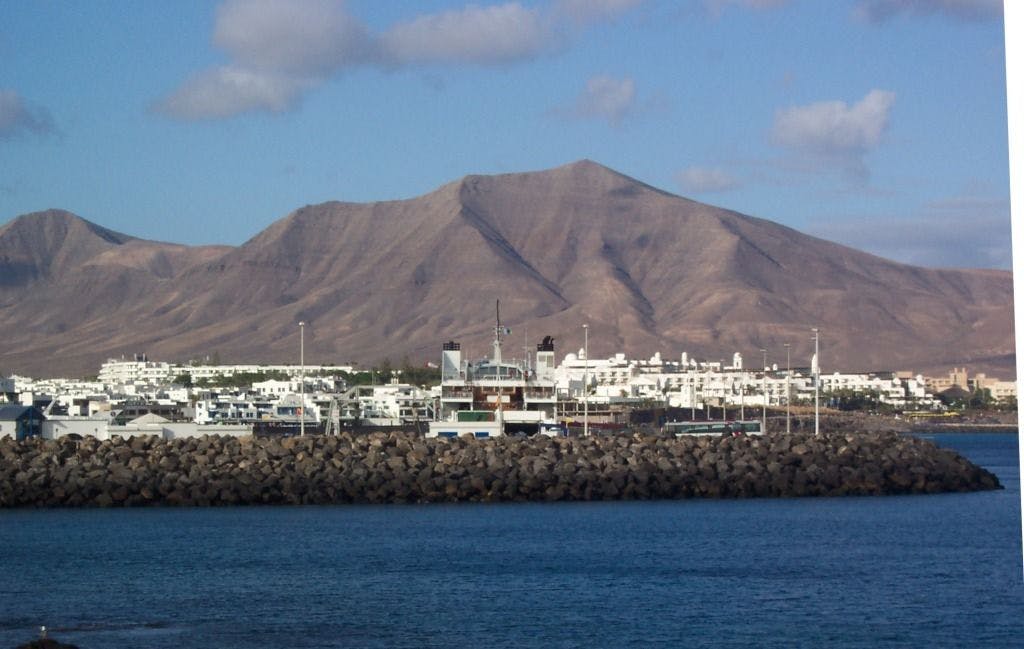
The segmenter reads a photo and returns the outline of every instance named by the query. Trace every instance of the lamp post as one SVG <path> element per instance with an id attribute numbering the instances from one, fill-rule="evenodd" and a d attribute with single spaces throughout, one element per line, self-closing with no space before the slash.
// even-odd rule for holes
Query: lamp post
<path id="1" fill-rule="evenodd" d="M 814 342 L 815 348 L 813 360 L 812 374 L 814 379 L 815 401 L 815 435 L 819 436 L 819 387 L 820 361 L 818 356 L 819 350 L 819 332 L 818 328 L 811 328 L 814 335 Z"/>
<path id="2" fill-rule="evenodd" d="M 791 371 L 790 354 L 790 343 L 783 343 L 786 350 L 787 360 L 786 391 L 786 433 L 790 434 L 790 402 L 791 398 L 790 375 Z"/>
<path id="3" fill-rule="evenodd" d="M 761 430 L 763 434 L 767 433 L 766 426 L 766 414 L 768 398 L 767 389 L 767 370 L 766 349 L 761 349 L 762 357 L 762 395 L 763 399 L 762 420 L 762 425 Z"/>
<path id="4" fill-rule="evenodd" d="M 740 406 L 740 419 L 741 421 L 745 420 L 745 398 L 744 400 L 745 392 L 745 383 L 742 369 L 739 378 Z"/>
<path id="5" fill-rule="evenodd" d="M 304 321 L 299 321 L 300 335 L 300 420 L 300 436 L 304 436 L 305 401 L 304 396 L 305 392 L 304 377 Z"/>
<path id="6" fill-rule="evenodd" d="M 727 396 L 725 386 L 724 359 L 720 359 L 719 370 L 721 374 L 722 396 L 721 400 L 722 410 L 722 421 L 725 422 L 727 418 L 726 416 Z"/>
<path id="7" fill-rule="evenodd" d="M 702 399 L 704 403 L 705 411 L 705 421 L 710 421 L 710 402 L 707 394 L 710 387 L 711 365 L 710 361 L 705 361 L 705 377 L 704 382 L 702 385 Z"/>
<path id="8" fill-rule="evenodd" d="M 584 353 L 584 418 L 584 437 L 589 437 L 589 422 L 588 418 L 589 410 L 589 397 L 588 393 L 589 383 L 589 342 L 588 338 L 589 324 L 583 324 L 585 340 Z"/>
<path id="9" fill-rule="evenodd" d="M 690 393 L 691 415 L 691 421 L 696 421 L 695 416 L 695 407 L 696 385 L 696 377 L 691 375 L 690 380 Z"/>

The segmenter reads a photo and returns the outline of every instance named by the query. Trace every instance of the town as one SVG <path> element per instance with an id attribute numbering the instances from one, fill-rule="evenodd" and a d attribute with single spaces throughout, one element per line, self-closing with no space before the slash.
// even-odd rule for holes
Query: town
<path id="1" fill-rule="evenodd" d="M 342 429 L 375 430 L 394 428 L 423 431 L 440 417 L 443 404 L 441 368 L 435 365 L 394 369 L 387 363 L 369 370 L 333 365 L 233 365 L 153 361 L 141 353 L 129 359 L 112 359 L 102 364 L 95 380 L 0 378 L 0 437 L 56 439 L 67 435 L 102 438 L 155 435 L 168 439 L 212 434 L 237 436 L 335 433 Z M 553 366 L 553 347 L 546 374 L 552 389 L 549 416 L 564 433 L 589 424 L 594 430 L 627 428 L 634 412 L 675 412 L 692 421 L 761 419 L 769 409 L 778 412 L 814 405 L 842 409 L 864 409 L 933 417 L 965 405 L 1014 405 L 1017 384 L 977 374 L 969 376 L 966 368 L 954 368 L 947 376 L 931 377 L 904 371 L 865 373 L 819 372 L 815 356 L 807 366 L 768 364 L 763 349 L 753 365 L 737 351 L 729 361 L 698 360 L 685 353 L 670 360 L 657 353 L 646 359 L 629 359 L 624 354 L 588 359 L 585 349 L 565 355 L 560 365 Z M 538 369 L 526 356 L 519 364 L 524 376 Z"/>

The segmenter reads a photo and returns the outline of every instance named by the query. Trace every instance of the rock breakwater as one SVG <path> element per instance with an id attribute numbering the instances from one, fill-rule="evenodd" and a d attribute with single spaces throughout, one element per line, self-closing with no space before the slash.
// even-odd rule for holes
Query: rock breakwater
<path id="1" fill-rule="evenodd" d="M 776 435 L 740 437 L 665 437 L 625 435 L 578 438 L 425 439 L 406 433 L 375 433 L 361 436 L 269 438 L 204 437 L 166 441 L 153 436 L 108 440 L 0 440 L 0 507 L 13 507 L 377 503 L 597 500 L 870 495 L 986 490 L 1002 488 L 994 475 L 930 441 L 891 434 Z"/>

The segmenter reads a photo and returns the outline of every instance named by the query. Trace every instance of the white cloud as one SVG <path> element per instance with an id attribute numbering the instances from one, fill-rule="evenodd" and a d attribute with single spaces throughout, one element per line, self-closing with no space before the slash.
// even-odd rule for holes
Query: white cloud
<path id="1" fill-rule="evenodd" d="M 855 9 L 855 14 L 862 19 L 874 23 L 881 23 L 902 14 L 908 14 L 920 16 L 938 14 L 961 20 L 983 20 L 996 19 L 1002 16 L 1003 0 L 860 0 Z"/>
<path id="2" fill-rule="evenodd" d="M 903 215 L 833 218 L 825 219 L 807 228 L 812 234 L 901 262 L 929 267 L 1010 268 L 1012 264 L 1009 204 L 1008 200 L 977 197 L 957 197 L 926 204 L 912 216 Z"/>
<path id="3" fill-rule="evenodd" d="M 552 43 L 553 35 L 538 11 L 525 8 L 516 2 L 484 7 L 470 5 L 462 9 L 420 16 L 411 21 L 395 25 L 382 36 L 383 49 L 388 57 L 400 63 L 466 63 L 489 64 L 504 63 L 532 58 L 544 52 Z"/>
<path id="4" fill-rule="evenodd" d="M 374 33 L 348 12 L 342 0 L 228 0 L 218 8 L 213 41 L 229 58 L 225 64 L 197 73 L 153 106 L 158 111 L 175 119 L 220 119 L 252 111 L 279 113 L 295 107 L 305 93 L 353 66 L 377 65 L 382 67 L 456 64 L 501 65 L 519 62 L 557 51 L 570 37 L 569 25 L 581 26 L 612 17 L 637 6 L 643 0 L 557 0 L 545 9 L 525 7 L 518 2 L 481 6 L 470 4 L 461 9 L 425 14 Z M 623 108 L 605 108 L 611 119 L 621 119 Z"/>
<path id="5" fill-rule="evenodd" d="M 631 78 L 616 79 L 608 76 L 597 76 L 588 80 L 585 88 L 577 98 L 572 108 L 568 112 L 570 116 L 581 118 L 593 118 L 607 120 L 613 125 L 618 125 L 634 108 L 636 97 L 635 81 Z"/>
<path id="6" fill-rule="evenodd" d="M 783 146 L 823 153 L 861 153 L 877 146 L 888 123 L 890 110 L 895 100 L 895 93 L 876 89 L 871 91 L 861 100 L 852 107 L 841 101 L 825 101 L 786 109 L 776 112 L 772 133 L 773 142 Z"/>
<path id="7" fill-rule="evenodd" d="M 293 78 L 275 73 L 225 66 L 203 72 L 186 81 L 178 90 L 156 104 L 156 110 L 173 117 L 184 119 L 211 119 L 228 117 L 251 111 L 262 110 L 274 113 L 280 113 L 290 109 L 297 103 L 301 92 L 316 82 Z"/>
<path id="8" fill-rule="evenodd" d="M 333 0 L 229 0 L 218 9 L 213 40 L 215 44 L 229 53 L 236 64 L 256 70 L 289 73 L 307 76 L 324 75 L 343 66 L 367 61 L 375 56 L 373 40 L 364 26 L 345 11 L 342 4 Z"/>
<path id="9" fill-rule="evenodd" d="M 0 140 L 10 139 L 20 135 L 45 135 L 57 132 L 49 112 L 43 107 L 27 103 L 16 91 L 0 89 Z"/>
<path id="10" fill-rule="evenodd" d="M 866 175 L 863 160 L 864 155 L 878 146 L 889 123 L 890 115 L 896 96 L 893 92 L 875 89 L 870 91 L 863 99 L 851 106 L 842 101 L 824 101 L 777 111 L 771 133 L 773 143 L 797 152 L 811 155 L 831 162 L 856 175 Z"/>
<path id="11" fill-rule="evenodd" d="M 691 166 L 678 173 L 677 180 L 685 192 L 694 193 L 723 192 L 739 187 L 738 180 L 720 168 L 712 168 Z"/>
<path id="12" fill-rule="evenodd" d="M 225 118 L 252 111 L 279 113 L 295 108 L 304 92 L 319 85 L 332 74 L 345 67 L 364 63 L 378 56 L 375 42 L 364 26 L 346 12 L 343 3 L 337 0 L 230 0 L 219 7 L 213 37 L 214 43 L 230 55 L 231 63 L 195 74 L 172 93 L 155 104 L 155 109 L 171 117 L 190 120 Z"/>

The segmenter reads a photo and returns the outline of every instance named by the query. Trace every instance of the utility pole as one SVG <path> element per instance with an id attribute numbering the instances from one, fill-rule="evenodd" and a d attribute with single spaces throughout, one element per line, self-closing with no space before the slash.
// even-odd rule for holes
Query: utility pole
<path id="1" fill-rule="evenodd" d="M 690 393 L 691 415 L 691 421 L 695 421 L 695 406 L 696 384 L 695 375 L 690 377 Z"/>
<path id="2" fill-rule="evenodd" d="M 744 400 L 745 392 L 745 383 L 742 369 L 739 377 L 740 397 L 740 419 L 741 421 L 745 420 L 745 398 Z"/>
<path id="3" fill-rule="evenodd" d="M 819 351 L 819 332 L 818 328 L 813 328 L 815 350 L 814 352 L 812 372 L 814 378 L 815 400 L 815 434 L 817 437 L 820 433 L 819 424 L 819 388 L 820 366 L 820 360 L 818 355 Z"/>
<path id="4" fill-rule="evenodd" d="M 584 437 L 589 437 L 589 423 L 588 418 L 589 410 L 588 406 L 589 402 L 589 347 L 588 336 L 589 324 L 583 324 L 585 338 L 584 355 L 584 416 Z"/>
<path id="5" fill-rule="evenodd" d="M 783 343 L 786 350 L 787 360 L 786 391 L 786 433 L 790 434 L 790 411 L 791 389 L 791 385 L 790 376 L 791 372 L 790 353 L 790 343 Z"/>
<path id="6" fill-rule="evenodd" d="M 305 393 L 304 370 L 304 321 L 299 321 L 300 335 L 300 408 L 299 412 L 300 416 L 300 436 L 304 436 L 305 426 L 304 427 L 305 411 L 305 401 L 304 397 Z"/>
<path id="7" fill-rule="evenodd" d="M 721 374 L 722 393 L 722 397 L 721 401 L 722 405 L 722 421 L 725 422 L 727 418 L 726 414 L 727 396 L 725 386 L 724 359 L 720 359 L 719 370 Z"/>
<path id="8" fill-rule="evenodd" d="M 768 398 L 767 387 L 767 370 L 766 349 L 761 349 L 762 357 L 762 392 L 763 400 L 762 423 L 761 432 L 763 434 L 767 433 L 766 422 L 766 414 Z"/>
<path id="9" fill-rule="evenodd" d="M 711 374 L 710 365 L 710 361 L 705 361 L 705 379 L 702 388 L 702 399 L 704 402 L 706 412 L 705 413 L 705 421 L 710 421 L 710 402 L 707 393 L 710 387 L 710 378 Z"/>

